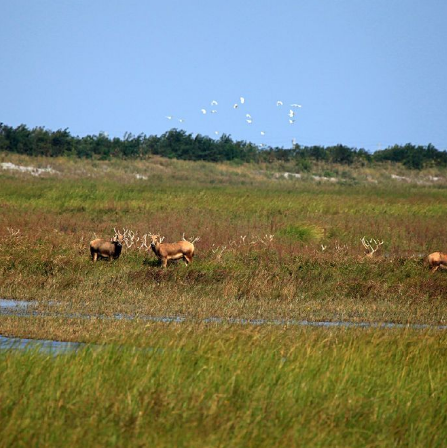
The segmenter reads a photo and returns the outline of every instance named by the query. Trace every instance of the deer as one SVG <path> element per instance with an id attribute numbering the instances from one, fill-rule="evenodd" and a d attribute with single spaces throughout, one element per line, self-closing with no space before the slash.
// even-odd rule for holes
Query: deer
<path id="1" fill-rule="evenodd" d="M 370 239 L 368 242 L 364 236 L 361 240 L 361 241 L 365 249 L 365 256 L 369 258 L 372 258 L 374 254 L 384 242 L 383 240 L 379 241 L 374 239 Z"/>
<path id="2" fill-rule="evenodd" d="M 164 237 L 162 237 L 158 234 L 152 235 L 150 232 L 148 235 L 150 239 L 150 246 L 155 255 L 160 259 L 162 268 L 166 268 L 168 260 L 176 260 L 183 259 L 187 267 L 194 256 L 195 249 L 193 244 L 201 238 L 194 238 L 189 241 L 184 238 L 184 233 L 181 241 L 174 243 L 163 243 Z"/>
<path id="3" fill-rule="evenodd" d="M 447 254 L 440 252 L 435 252 L 428 255 L 427 260 L 430 268 L 432 272 L 436 272 L 439 269 L 443 270 L 447 270 Z"/>
<path id="4" fill-rule="evenodd" d="M 121 253 L 124 240 L 126 236 L 115 230 L 115 236 L 109 241 L 100 238 L 92 240 L 90 243 L 90 251 L 93 262 L 96 262 L 98 258 L 104 258 L 110 260 L 114 259 L 118 259 Z"/>

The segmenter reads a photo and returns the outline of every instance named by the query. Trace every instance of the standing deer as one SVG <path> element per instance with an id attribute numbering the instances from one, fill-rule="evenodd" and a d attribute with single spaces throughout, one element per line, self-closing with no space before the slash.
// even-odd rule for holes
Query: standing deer
<path id="1" fill-rule="evenodd" d="M 445 254 L 441 252 L 435 252 L 430 254 L 429 254 L 427 258 L 429 266 L 433 273 L 439 269 L 443 270 L 447 270 L 447 254 Z"/>
<path id="2" fill-rule="evenodd" d="M 196 238 L 192 241 L 186 241 L 183 235 L 183 240 L 175 243 L 164 243 L 162 242 L 164 238 L 159 235 L 155 235 L 149 234 L 150 240 L 150 246 L 155 255 L 161 260 L 162 267 L 166 268 L 168 260 L 173 260 L 184 259 L 186 266 L 191 262 L 194 255 L 194 243 L 200 239 Z"/>
<path id="3" fill-rule="evenodd" d="M 109 260 L 114 259 L 118 259 L 120 255 L 122 250 L 122 246 L 124 239 L 124 235 L 114 229 L 115 231 L 115 236 L 109 241 L 102 239 L 95 239 L 90 242 L 90 251 L 93 262 L 96 262 L 98 258 L 105 258 Z"/>

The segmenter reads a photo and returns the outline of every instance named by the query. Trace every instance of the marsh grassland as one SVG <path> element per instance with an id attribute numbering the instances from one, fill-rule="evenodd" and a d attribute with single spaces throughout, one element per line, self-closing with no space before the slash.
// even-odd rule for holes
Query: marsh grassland
<path id="1" fill-rule="evenodd" d="M 0 161 L 51 169 L 36 176 L 17 170 L 0 170 L 0 297 L 34 302 L 35 316 L 0 315 L 0 335 L 85 342 L 91 344 L 76 354 L 54 356 L 35 351 L 0 351 L 0 446 L 316 446 L 444 446 L 447 435 L 447 355 L 445 330 L 326 328 L 303 328 L 285 325 L 230 325 L 232 319 L 335 321 L 439 325 L 447 325 L 447 274 L 430 272 L 423 258 L 430 252 L 447 249 L 445 225 L 447 212 L 447 173 L 429 170 L 415 174 L 394 166 L 350 169 L 319 166 L 299 180 L 281 175 L 294 167 L 235 166 L 165 160 L 96 162 L 67 159 L 36 159 L 2 154 Z M 113 236 L 113 227 L 131 229 L 139 235 L 160 232 L 169 241 L 200 235 L 193 264 L 172 263 L 164 270 L 151 252 L 125 247 L 118 261 L 91 263 L 88 247 L 91 238 Z M 385 241 L 373 258 L 366 258 L 360 240 L 363 236 Z M 146 322 L 143 316 L 181 316 L 189 319 L 184 324 Z M 202 323 L 206 318 L 221 318 L 224 323 Z M 116 314 L 137 317 L 133 320 L 113 319 Z"/>

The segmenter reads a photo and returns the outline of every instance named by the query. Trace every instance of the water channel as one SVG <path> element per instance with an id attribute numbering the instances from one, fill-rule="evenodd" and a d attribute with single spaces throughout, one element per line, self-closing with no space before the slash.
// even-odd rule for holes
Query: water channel
<path id="1" fill-rule="evenodd" d="M 334 328 L 336 327 L 355 328 L 400 329 L 413 329 L 422 330 L 426 329 L 441 330 L 447 330 L 447 325 L 409 324 L 336 321 L 318 321 L 275 319 L 255 319 L 211 317 L 200 319 L 189 318 L 180 316 L 158 316 L 115 314 L 111 316 L 79 313 L 62 313 L 57 311 L 43 312 L 35 309 L 38 304 L 36 301 L 24 301 L 8 299 L 0 299 L 0 315 L 30 317 L 56 317 L 90 319 L 123 320 L 133 320 L 137 319 L 143 321 L 171 323 L 196 322 L 207 324 L 231 324 L 259 326 L 263 325 L 286 326 L 300 326 Z M 86 346 L 84 343 L 29 339 L 0 336 L 0 350 L 11 349 L 22 349 L 37 348 L 44 353 L 57 354 L 70 353 Z M 57 303 L 50 303 L 50 305 L 57 305 Z"/>

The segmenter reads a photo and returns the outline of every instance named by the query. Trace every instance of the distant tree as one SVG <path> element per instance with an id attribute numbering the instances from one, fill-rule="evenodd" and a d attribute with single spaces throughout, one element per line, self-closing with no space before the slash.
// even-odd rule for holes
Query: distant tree
<path id="1" fill-rule="evenodd" d="M 39 127 L 30 130 L 23 124 L 14 128 L 0 122 L 0 150 L 32 155 L 57 156 L 69 155 L 86 158 L 108 159 L 112 157 L 119 158 L 138 158 L 156 155 L 187 160 L 202 160 L 214 162 L 227 161 L 254 162 L 295 162 L 296 166 L 309 171 L 312 161 L 321 161 L 340 164 L 351 164 L 358 160 L 365 164 L 370 161 L 379 162 L 388 161 L 400 163 L 411 169 L 420 169 L 426 166 L 447 166 L 447 152 L 436 149 L 434 145 L 418 146 L 408 143 L 403 146 L 394 145 L 371 154 L 364 149 L 353 148 L 340 144 L 327 147 L 317 145 L 311 146 L 295 145 L 291 148 L 273 147 L 262 149 L 247 141 L 234 141 L 229 134 L 223 134 L 218 140 L 199 134 L 195 136 L 188 134 L 184 130 L 172 129 L 159 136 L 141 134 L 136 136 L 131 133 L 125 133 L 122 139 L 116 137 L 111 139 L 104 133 L 79 137 L 72 136 L 67 128 L 54 131 Z"/>
<path id="2" fill-rule="evenodd" d="M 72 153 L 73 143 L 73 139 L 67 129 L 61 130 L 61 129 L 56 131 L 51 134 L 51 156 L 60 156 Z"/>
<path id="3" fill-rule="evenodd" d="M 11 130 L 12 128 L 4 124 L 5 123 L 0 123 L 0 151 L 10 151 L 9 134 L 10 136 Z"/>
<path id="4" fill-rule="evenodd" d="M 32 153 L 31 136 L 31 131 L 23 123 L 16 128 L 9 131 L 7 135 L 9 142 L 9 146 L 13 152 L 21 154 L 28 154 Z"/>
<path id="5" fill-rule="evenodd" d="M 432 165 L 443 166 L 447 166 L 447 152 L 436 149 L 432 144 L 425 146 L 416 146 L 410 143 L 408 143 L 403 146 L 399 145 L 394 145 L 383 150 L 377 151 L 372 155 L 372 160 L 380 162 L 383 161 L 390 161 L 402 164 L 411 169 L 420 169 L 426 166 Z"/>
<path id="6" fill-rule="evenodd" d="M 352 164 L 354 160 L 354 154 L 355 154 L 354 150 L 348 147 L 340 144 L 327 148 L 329 155 L 330 161 L 334 163 L 347 164 Z"/>
<path id="7" fill-rule="evenodd" d="M 318 145 L 314 146 L 308 147 L 306 152 L 308 153 L 309 157 L 318 161 L 324 161 L 328 160 L 328 150 L 321 146 L 316 146 Z"/>

